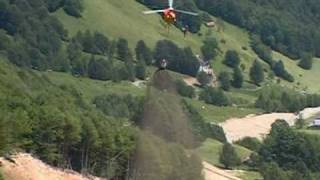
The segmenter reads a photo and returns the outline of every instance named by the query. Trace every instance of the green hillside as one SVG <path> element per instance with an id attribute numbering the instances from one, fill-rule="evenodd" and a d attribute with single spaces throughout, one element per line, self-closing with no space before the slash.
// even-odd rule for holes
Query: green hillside
<path id="1" fill-rule="evenodd" d="M 184 39 L 182 32 L 173 27 L 170 30 L 169 35 L 159 15 L 152 15 L 146 16 L 142 12 L 148 9 L 134 0 L 119 0 L 115 1 L 95 0 L 84 0 L 84 7 L 83 18 L 78 19 L 67 15 L 63 10 L 59 10 L 56 14 L 70 33 L 72 35 L 76 34 L 80 30 L 84 31 L 87 29 L 94 31 L 96 30 L 105 34 L 109 37 L 115 38 L 122 37 L 127 38 L 132 48 L 134 47 L 137 41 L 142 39 L 146 41 L 147 44 L 153 46 L 158 40 L 165 39 L 170 39 L 182 46 L 190 46 L 198 50 L 202 38 L 197 38 L 193 37 Z"/>
<path id="2" fill-rule="evenodd" d="M 144 15 L 142 11 L 149 9 L 135 0 L 52 0 L 18 1 L 0 0 L 0 141 L 0 156 L 17 149 L 32 153 L 48 164 L 63 168 L 70 168 L 74 170 L 112 179 L 120 179 L 126 176 L 134 176 L 128 169 L 141 158 L 145 161 L 138 166 L 146 167 L 146 176 L 151 175 L 149 179 L 157 179 L 153 175 L 166 174 L 158 180 L 174 179 L 183 180 L 187 178 L 178 178 L 180 173 L 186 176 L 194 170 L 193 180 L 198 180 L 202 171 L 201 159 L 220 166 L 219 157 L 225 138 L 222 128 L 216 125 L 230 118 L 266 112 L 296 112 L 306 107 L 320 106 L 320 95 L 305 94 L 301 92 L 319 93 L 320 59 L 314 59 L 312 70 L 303 70 L 297 65 L 299 61 L 288 58 L 280 53 L 263 49 L 273 56 L 272 61 L 282 60 L 286 70 L 296 80 L 292 84 L 275 76 L 276 70 L 284 72 L 284 68 L 278 67 L 280 63 L 266 62 L 260 59 L 254 50 L 262 57 L 255 44 L 253 51 L 251 38 L 256 42 L 249 32 L 215 17 L 207 15 L 216 21 L 216 26 L 211 29 L 202 24 L 200 32 L 183 37 L 183 33 L 173 25 L 168 32 L 160 15 Z M 195 55 L 201 55 L 202 42 L 210 38 L 216 38 L 219 48 L 207 50 L 218 54 L 210 61 L 215 75 L 224 72 L 239 74 L 243 71 L 244 80 L 242 88 L 237 89 L 233 79 L 227 79 L 228 73 L 219 78 L 218 88 L 208 86 L 204 83 L 190 87 L 182 79 L 187 78 L 193 83 L 198 72 L 199 63 Z M 318 151 L 312 151 L 320 145 L 311 146 L 314 139 L 310 139 L 310 152 L 315 158 L 314 162 L 305 161 L 300 163 L 316 173 L 320 168 L 312 164 L 319 164 L 320 160 Z M 234 63 L 233 69 L 223 63 L 226 55 L 229 50 L 235 50 L 241 59 L 241 63 Z M 249 168 L 256 168 L 261 166 L 244 164 L 239 167 L 245 171 L 241 176 L 260 179 L 259 172 L 245 172 Z M 156 66 L 152 66 L 154 59 L 157 63 L 163 58 L 168 60 L 168 70 L 158 71 Z M 235 150 L 243 160 L 253 152 L 235 144 Z M 249 78 L 257 74 L 265 75 L 265 81 L 253 83 Z M 290 131 L 290 126 L 279 123 L 279 138 L 283 132 Z M 249 73 L 254 61 L 260 72 Z M 262 161 L 268 159 L 268 154 L 258 151 Z M 311 129 L 301 129 L 307 134 L 319 134 Z M 281 169 L 286 162 L 275 158 Z M 134 158 L 134 153 L 140 144 L 143 148 Z M 224 89 L 223 82 L 229 83 L 231 88 Z M 135 48 L 139 40 L 139 53 L 135 54 Z M 298 165 L 292 158 L 291 167 Z M 307 152 L 299 148 L 296 154 Z M 184 1 L 195 4 L 195 0 Z M 278 150 L 278 146 L 268 148 Z M 92 32 L 79 33 L 88 30 Z M 204 73 L 204 79 L 209 77 Z M 263 142 L 267 148 L 268 142 Z M 297 149 L 292 142 L 292 148 Z M 186 152 L 196 152 L 190 155 Z"/>
<path id="3" fill-rule="evenodd" d="M 136 42 L 142 39 L 149 45 L 153 47 L 157 41 L 164 39 L 168 39 L 183 47 L 191 46 L 195 54 L 200 54 L 199 50 L 203 40 L 209 36 L 213 36 L 220 42 L 219 45 L 221 52 L 218 56 L 212 63 L 214 71 L 218 73 L 223 70 L 232 71 L 221 63 L 224 57 L 224 53 L 228 50 L 237 50 L 245 67 L 244 71 L 246 80 L 249 79 L 248 73 L 253 61 L 258 58 L 250 46 L 249 32 L 221 20 L 220 19 L 218 24 L 219 28 L 208 28 L 203 25 L 199 33 L 190 35 L 185 38 L 180 30 L 172 26 L 169 35 L 159 15 L 152 15 L 146 16 L 141 13 L 147 8 L 133 0 L 126 1 L 124 0 L 113 1 L 95 0 L 84 0 L 84 10 L 82 18 L 76 18 L 68 15 L 61 9 L 54 14 L 60 19 L 71 35 L 75 34 L 79 31 L 89 30 L 102 32 L 107 36 L 113 38 L 123 37 L 128 39 L 130 47 L 134 48 Z M 297 66 L 298 61 L 294 61 L 289 58 L 274 51 L 273 56 L 275 60 L 283 60 L 287 70 L 293 75 L 296 80 L 295 83 L 289 83 L 284 80 L 280 83 L 292 88 L 296 87 L 299 90 L 307 90 L 313 92 L 319 91 L 320 87 L 319 83 L 315 83 L 319 74 L 320 62 L 317 58 L 314 61 L 314 66 L 312 70 L 306 71 Z M 269 71 L 265 73 L 267 77 L 271 70 L 267 65 L 264 66 Z"/>

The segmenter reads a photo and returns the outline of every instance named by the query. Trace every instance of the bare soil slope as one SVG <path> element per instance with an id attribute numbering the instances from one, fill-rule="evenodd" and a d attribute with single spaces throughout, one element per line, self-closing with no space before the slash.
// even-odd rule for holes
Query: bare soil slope
<path id="1" fill-rule="evenodd" d="M 0 158 L 0 164 L 4 175 L 6 180 L 102 180 L 101 178 L 93 177 L 85 177 L 78 173 L 70 170 L 64 170 L 52 167 L 43 163 L 43 162 L 31 156 L 30 154 L 21 153 L 12 157 L 12 162 L 4 158 Z"/>
<path id="2" fill-rule="evenodd" d="M 230 142 L 234 142 L 241 139 L 245 137 L 255 137 L 259 139 L 263 139 L 269 132 L 271 130 L 271 126 L 276 120 L 281 119 L 286 120 L 290 126 L 294 125 L 295 121 L 299 116 L 292 113 L 273 113 L 269 114 L 265 114 L 256 116 L 257 115 L 250 115 L 244 118 L 232 118 L 221 124 L 226 134 L 227 140 Z M 320 112 L 320 107 L 316 108 L 307 108 L 300 112 L 302 117 L 305 119 L 307 119 L 315 115 Z"/>

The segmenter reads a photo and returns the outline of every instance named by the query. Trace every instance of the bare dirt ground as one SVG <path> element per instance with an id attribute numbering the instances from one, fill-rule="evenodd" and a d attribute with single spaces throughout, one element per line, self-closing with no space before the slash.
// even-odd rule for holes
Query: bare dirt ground
<path id="1" fill-rule="evenodd" d="M 250 115 L 244 118 L 234 118 L 230 119 L 225 122 L 220 124 L 223 128 L 226 134 L 227 140 L 230 142 L 234 142 L 241 139 L 245 137 L 255 137 L 259 139 L 263 139 L 269 132 L 273 123 L 278 119 L 282 119 L 287 121 L 291 126 L 294 125 L 295 121 L 299 116 L 292 113 L 273 113 L 269 114 L 265 114 L 256 116 L 257 115 Z M 306 119 L 316 115 L 320 112 L 320 107 L 316 108 L 307 108 L 300 112 L 302 117 Z"/>
<path id="2" fill-rule="evenodd" d="M 223 170 L 212 165 L 206 162 L 203 162 L 204 170 L 204 174 L 205 180 L 241 180 L 241 179 L 233 175 L 233 173 L 229 171 Z"/>
<path id="3" fill-rule="evenodd" d="M 195 78 L 190 76 L 188 77 L 187 77 L 183 79 L 186 84 L 190 86 L 199 86 L 200 84 L 198 80 Z M 209 85 L 213 87 L 216 87 L 218 82 L 214 79 L 216 79 L 214 75 L 213 81 Z"/>
<path id="4" fill-rule="evenodd" d="M 199 83 L 197 79 L 193 77 L 186 77 L 188 78 L 184 78 L 185 83 L 190 86 L 199 85 Z"/>
<path id="5" fill-rule="evenodd" d="M 93 177 L 85 177 L 78 173 L 70 170 L 66 171 L 56 168 L 51 167 L 45 164 L 39 160 L 32 157 L 30 154 L 21 153 L 11 157 L 14 162 L 10 162 L 10 161 L 0 157 L 0 165 L 6 180 L 102 180 L 101 178 Z"/>

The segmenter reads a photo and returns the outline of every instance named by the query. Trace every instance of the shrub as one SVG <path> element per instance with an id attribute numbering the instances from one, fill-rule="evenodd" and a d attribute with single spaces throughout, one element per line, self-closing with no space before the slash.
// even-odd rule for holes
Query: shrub
<path id="1" fill-rule="evenodd" d="M 218 78 L 220 82 L 221 88 L 226 91 L 230 90 L 231 86 L 231 78 L 229 73 L 227 72 L 221 72 L 218 77 Z"/>
<path id="2" fill-rule="evenodd" d="M 215 105 L 220 106 L 228 106 L 230 103 L 229 99 L 224 93 L 221 89 L 214 88 L 210 87 L 206 87 L 201 93 L 200 95 L 200 99 L 205 101 L 206 103 Z"/>
<path id="3" fill-rule="evenodd" d="M 232 168 L 241 164 L 241 161 L 238 155 L 235 150 L 235 149 L 231 144 L 227 143 L 225 144 L 224 145 L 222 151 L 220 155 L 220 161 L 227 169 Z"/>
<path id="4" fill-rule="evenodd" d="M 239 66 L 240 62 L 240 58 L 237 52 L 238 51 L 232 50 L 228 50 L 225 56 L 224 63 L 225 64 L 230 67 L 235 68 Z"/>
<path id="5" fill-rule="evenodd" d="M 253 82 L 254 83 L 257 85 L 258 85 L 262 82 L 264 81 L 264 74 L 263 69 L 261 63 L 258 62 L 258 60 L 255 60 L 250 70 L 250 78 Z"/>
<path id="6" fill-rule="evenodd" d="M 203 87 L 209 84 L 211 80 L 211 77 L 206 73 L 202 71 L 198 73 L 197 78 L 197 79 L 201 86 L 203 86 Z"/>
<path id="7" fill-rule="evenodd" d="M 188 86 L 183 80 L 177 80 L 176 83 L 177 90 L 180 95 L 186 97 L 193 98 L 195 95 L 195 91 L 193 87 L 192 86 Z"/>
<path id="8" fill-rule="evenodd" d="M 65 0 L 64 7 L 65 8 L 63 8 L 66 13 L 72 16 L 77 17 L 81 17 L 81 13 L 83 10 L 82 0 Z"/>
<path id="9" fill-rule="evenodd" d="M 258 152 L 262 144 L 257 138 L 247 137 L 244 138 L 236 142 L 236 144 L 238 144 L 249 149 L 253 151 Z"/>

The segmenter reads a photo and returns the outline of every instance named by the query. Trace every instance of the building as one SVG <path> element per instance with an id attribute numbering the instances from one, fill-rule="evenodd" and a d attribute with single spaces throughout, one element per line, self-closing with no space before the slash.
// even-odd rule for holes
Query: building
<path id="1" fill-rule="evenodd" d="M 319 127 L 320 127 L 320 116 L 318 117 L 313 121 L 312 126 Z"/>
<path id="2" fill-rule="evenodd" d="M 199 68 L 199 72 L 204 72 L 208 75 L 212 76 L 213 75 L 213 71 L 210 66 L 210 65 L 201 64 Z"/>
<path id="3" fill-rule="evenodd" d="M 213 75 L 213 71 L 211 67 L 209 62 L 208 61 L 204 61 L 200 56 L 200 55 L 197 54 L 196 57 L 198 60 L 200 65 L 199 68 L 198 72 L 204 72 L 208 75 L 212 76 Z"/>

